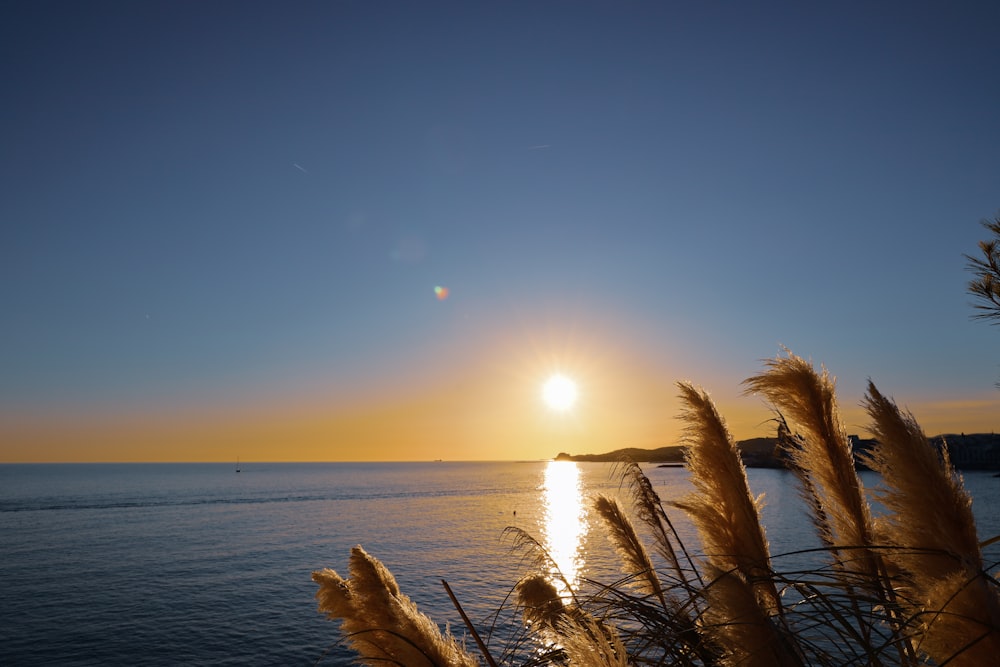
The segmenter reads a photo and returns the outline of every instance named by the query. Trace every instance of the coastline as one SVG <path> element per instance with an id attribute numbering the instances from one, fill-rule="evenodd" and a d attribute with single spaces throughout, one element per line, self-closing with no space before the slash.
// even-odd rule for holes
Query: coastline
<path id="1" fill-rule="evenodd" d="M 991 433 L 963 434 L 943 434 L 929 437 L 928 441 L 939 450 L 946 446 L 950 460 L 957 470 L 983 470 L 1000 471 L 1000 434 Z M 624 448 L 601 454 L 577 454 L 559 453 L 554 459 L 581 462 L 618 462 L 624 460 L 631 460 L 639 463 L 684 464 L 685 445 L 671 445 L 654 449 Z M 759 437 L 737 441 L 744 465 L 753 468 L 785 468 L 785 456 L 779 446 L 777 437 Z M 871 448 L 876 441 L 849 434 L 856 460 L 859 455 Z"/>

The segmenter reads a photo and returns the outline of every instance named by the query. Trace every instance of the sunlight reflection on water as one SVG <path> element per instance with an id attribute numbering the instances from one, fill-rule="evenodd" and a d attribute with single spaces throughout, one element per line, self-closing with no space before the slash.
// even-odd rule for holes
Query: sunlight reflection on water
<path id="1" fill-rule="evenodd" d="M 573 587 L 577 586 L 584 563 L 583 541 L 588 529 L 587 512 L 583 499 L 580 470 L 574 461 L 550 461 L 544 471 L 543 490 L 544 520 L 543 526 L 544 544 L 563 578 Z M 557 572 L 553 572 L 554 583 L 561 593 L 567 594 Z"/>

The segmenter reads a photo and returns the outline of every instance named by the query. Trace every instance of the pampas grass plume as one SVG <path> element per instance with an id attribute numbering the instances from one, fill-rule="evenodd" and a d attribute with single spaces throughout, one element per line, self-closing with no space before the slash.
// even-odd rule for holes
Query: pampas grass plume
<path id="1" fill-rule="evenodd" d="M 320 611 L 335 619 L 342 619 L 341 629 L 351 647 L 358 653 L 363 664 L 376 665 L 397 664 L 409 667 L 436 666 L 473 667 L 479 664 L 475 657 L 465 652 L 453 637 L 442 635 L 436 624 L 418 610 L 415 604 L 401 592 L 391 572 L 379 561 L 365 552 L 359 545 L 352 549 L 349 563 L 350 579 L 343 578 L 329 568 L 312 573 L 313 579 L 320 587 L 316 595 Z"/>
<path id="2" fill-rule="evenodd" d="M 789 638 L 762 609 L 751 587 L 733 571 L 722 571 L 710 565 L 706 574 L 712 581 L 704 592 L 708 602 L 702 625 L 708 638 L 723 651 L 719 664 L 743 667 L 801 667 L 804 663 L 792 647 L 793 643 Z"/>
<path id="3" fill-rule="evenodd" d="M 685 423 L 686 462 L 696 491 L 678 503 L 690 516 L 700 535 L 709 561 L 719 572 L 736 571 L 753 587 L 766 610 L 775 612 L 779 607 L 779 598 L 771 576 L 768 544 L 759 517 L 759 500 L 752 497 L 739 451 L 707 392 L 682 381 L 679 385 L 683 405 L 681 418 Z"/>
<path id="4" fill-rule="evenodd" d="M 687 577 L 679 559 L 671 539 L 676 540 L 678 547 L 685 555 L 693 572 L 694 565 L 671 521 L 664 510 L 660 497 L 653 488 L 649 479 L 642 471 L 639 465 L 632 461 L 622 461 L 621 476 L 628 484 L 631 494 L 633 507 L 638 518 L 647 525 L 652 532 L 658 553 L 673 569 L 678 581 L 686 581 Z"/>
<path id="5" fill-rule="evenodd" d="M 630 583 L 641 593 L 654 596 L 659 600 L 661 605 L 666 605 L 663 590 L 644 544 L 638 536 L 632 523 L 616 500 L 605 495 L 597 495 L 593 503 L 594 509 L 603 520 L 608 530 L 609 538 L 614 545 L 621 559 L 626 574 L 630 576 Z"/>
<path id="6" fill-rule="evenodd" d="M 880 524 L 880 536 L 894 545 L 912 547 L 893 556 L 895 560 L 904 561 L 909 570 L 931 579 L 947 576 L 959 565 L 977 572 L 983 567 L 971 499 L 951 465 L 945 449 L 940 455 L 930 444 L 912 414 L 901 412 L 892 400 L 882 395 L 870 381 L 863 404 L 872 420 L 871 431 L 878 444 L 866 459 L 867 464 L 882 475 L 882 484 L 877 496 L 890 513 Z M 925 552 L 940 552 L 936 556 Z"/>
<path id="7" fill-rule="evenodd" d="M 960 667 L 990 664 L 1000 656 L 1000 598 L 995 583 L 985 575 L 970 497 L 949 460 L 946 449 L 939 454 L 930 444 L 912 414 L 902 412 L 891 399 L 883 396 L 870 381 L 863 404 L 872 420 L 871 430 L 878 444 L 867 459 L 870 466 L 882 475 L 883 485 L 878 496 L 890 514 L 880 522 L 880 536 L 894 548 L 886 552 L 886 558 L 906 572 L 904 584 L 911 609 L 916 613 L 923 636 L 918 647 L 939 662 Z"/>
<path id="8" fill-rule="evenodd" d="M 568 663 L 574 667 L 631 667 L 631 663 L 626 649 L 618 633 L 611 627 L 601 623 L 589 615 L 576 618 L 566 618 L 560 625 L 560 644 L 567 657 Z"/>
<path id="9" fill-rule="evenodd" d="M 537 624 L 550 629 L 555 629 L 560 621 L 566 616 L 567 610 L 555 586 L 544 576 L 540 574 L 534 574 L 524 578 L 517 585 L 515 589 L 522 612 L 526 621 L 532 624 Z"/>
<path id="10" fill-rule="evenodd" d="M 818 506 L 822 508 L 826 518 L 817 522 L 817 526 L 832 533 L 823 537 L 827 543 L 855 547 L 866 547 L 872 544 L 872 521 L 869 506 L 856 470 L 851 444 L 841 421 L 835 395 L 835 383 L 826 370 L 818 374 L 809 362 L 789 352 L 786 356 L 766 361 L 767 369 L 763 374 L 749 378 L 744 383 L 749 390 L 763 395 L 799 434 L 799 445 L 790 452 L 796 468 L 809 476 Z M 860 563 L 852 564 L 852 569 L 860 569 L 875 578 L 878 568 L 871 556 L 863 554 Z"/>

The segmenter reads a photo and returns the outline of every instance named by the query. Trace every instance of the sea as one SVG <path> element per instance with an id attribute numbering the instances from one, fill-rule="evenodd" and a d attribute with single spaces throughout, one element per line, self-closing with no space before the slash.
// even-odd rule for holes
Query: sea
<path id="1" fill-rule="evenodd" d="M 616 580 L 617 559 L 589 505 L 594 494 L 624 495 L 614 464 L 529 461 L 525 462 L 326 463 L 243 463 L 238 472 L 233 464 L 0 464 L 0 665 L 347 665 L 353 656 L 342 644 L 337 624 L 318 612 L 311 572 L 328 567 L 347 577 L 351 548 L 359 544 L 393 573 L 403 593 L 442 627 L 463 638 L 465 625 L 441 582 L 446 581 L 469 618 L 498 654 L 505 637 L 496 610 L 510 607 L 509 592 L 531 565 L 515 547 L 510 526 L 535 539 L 553 556 L 568 579 Z M 783 470 L 749 469 L 752 492 L 765 495 L 763 519 L 774 555 L 817 545 L 793 475 Z M 982 539 L 1000 535 L 1000 479 L 987 472 L 965 472 Z M 664 501 L 676 500 L 692 490 L 686 469 L 644 465 L 645 472 Z M 678 510 L 668 510 L 683 541 L 697 551 L 697 536 Z M 878 478 L 864 472 L 865 487 L 875 487 Z M 996 546 L 986 556 L 997 561 Z"/>

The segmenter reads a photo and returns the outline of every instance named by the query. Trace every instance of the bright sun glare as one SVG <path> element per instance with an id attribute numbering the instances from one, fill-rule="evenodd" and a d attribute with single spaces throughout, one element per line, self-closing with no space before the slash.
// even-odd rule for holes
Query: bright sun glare
<path id="1" fill-rule="evenodd" d="M 545 402 L 548 407 L 556 411 L 563 412 L 572 408 L 576 402 L 578 395 L 577 385 L 573 380 L 562 374 L 555 374 L 548 378 L 543 386 L 542 395 Z"/>

